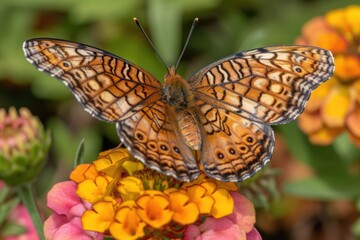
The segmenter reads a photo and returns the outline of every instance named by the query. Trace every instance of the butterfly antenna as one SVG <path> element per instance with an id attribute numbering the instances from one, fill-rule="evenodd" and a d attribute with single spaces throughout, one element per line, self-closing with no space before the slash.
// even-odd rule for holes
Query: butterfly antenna
<path id="1" fill-rule="evenodd" d="M 162 63 L 168 71 L 169 71 L 168 67 L 160 55 L 150 39 L 141 25 L 137 18 L 134 17 L 133 19 L 136 24 L 140 29 L 146 38 L 148 42 L 151 46 L 153 50 Z"/>
<path id="2" fill-rule="evenodd" d="M 183 55 L 188 44 L 193 31 L 198 21 L 198 18 L 195 18 L 193 22 L 190 30 L 186 41 L 180 55 L 179 56 L 175 66 L 175 70 L 177 69 L 180 61 Z"/>

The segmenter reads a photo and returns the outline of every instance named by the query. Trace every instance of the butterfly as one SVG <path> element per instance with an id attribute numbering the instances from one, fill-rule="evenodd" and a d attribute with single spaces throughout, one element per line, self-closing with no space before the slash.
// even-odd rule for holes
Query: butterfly
<path id="1" fill-rule="evenodd" d="M 82 44 L 63 40 L 44 38 L 39 38 L 25 41 L 23 47 L 26 59 L 38 69 L 62 81 L 70 90 L 86 111 L 96 118 L 116 124 L 118 135 L 121 141 L 133 155 L 147 166 L 182 181 L 190 181 L 196 179 L 202 171 L 193 153 L 194 149 L 199 153 L 204 172 L 212 178 L 223 181 L 242 181 L 252 176 L 270 160 L 274 147 L 274 134 L 270 125 L 287 123 L 293 120 L 303 111 L 312 91 L 332 76 L 334 71 L 334 60 L 331 52 L 317 47 L 307 46 L 272 46 L 240 52 L 222 59 L 203 68 L 187 80 L 176 73 L 175 67 L 169 67 L 163 85 L 152 75 L 133 63 L 100 49 Z"/>

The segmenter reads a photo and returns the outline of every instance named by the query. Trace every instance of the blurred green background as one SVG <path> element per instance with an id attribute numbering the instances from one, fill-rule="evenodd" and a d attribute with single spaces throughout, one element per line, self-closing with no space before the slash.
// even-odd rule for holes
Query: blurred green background
<path id="1" fill-rule="evenodd" d="M 324 14 L 329 10 L 346 6 L 350 4 L 359 4 L 360 0 L 252 0 L 148 0 L 104 0 L 100 1 L 86 0 L 63 0 L 59 1 L 39 0 L 0 0 L 0 107 L 7 109 L 10 106 L 29 108 L 52 132 L 53 142 L 49 160 L 37 184 L 38 199 L 42 209 L 46 211 L 44 198 L 47 191 L 55 182 L 67 179 L 72 167 L 77 146 L 81 139 L 85 138 L 85 161 L 93 161 L 100 151 L 115 147 L 119 144 L 114 125 L 100 122 L 86 113 L 63 84 L 47 75 L 36 70 L 25 60 L 22 50 L 22 41 L 37 37 L 48 37 L 70 40 L 98 47 L 128 60 L 140 66 L 162 80 L 166 70 L 156 56 L 140 31 L 133 21 L 133 17 L 137 17 L 149 35 L 167 65 L 175 64 L 192 22 L 196 16 L 199 21 L 177 71 L 185 77 L 189 77 L 201 68 L 221 58 L 243 50 L 270 45 L 293 44 L 296 37 L 300 35 L 303 24 L 313 17 Z M 348 166 L 359 166 L 360 154 L 359 150 L 350 144 L 346 136 L 340 137 L 333 145 L 326 147 L 312 146 L 298 128 L 296 123 L 276 127 L 277 142 L 272 164 L 281 170 L 276 183 L 280 194 L 278 199 L 271 201 L 268 208 L 259 208 L 257 222 L 264 239 L 355 239 L 355 235 L 360 236 L 360 223 L 356 222 L 360 206 L 360 181 L 359 173 L 349 174 Z M 286 174 L 289 168 L 298 173 L 299 178 L 295 180 Z"/>

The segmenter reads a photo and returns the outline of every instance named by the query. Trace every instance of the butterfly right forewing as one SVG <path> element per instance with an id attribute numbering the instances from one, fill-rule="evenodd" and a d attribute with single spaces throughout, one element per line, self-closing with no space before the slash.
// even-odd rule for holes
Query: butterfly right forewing
<path id="1" fill-rule="evenodd" d="M 320 48 L 308 46 L 298 46 L 278 46 L 262 48 L 241 52 L 223 59 L 208 66 L 198 72 L 189 82 L 197 98 L 207 102 L 212 102 L 220 107 L 237 114 L 244 115 L 249 114 L 263 122 L 269 124 L 282 124 L 294 120 L 303 110 L 308 99 L 312 91 L 322 83 L 331 77 L 334 71 L 334 60 L 331 52 Z"/>

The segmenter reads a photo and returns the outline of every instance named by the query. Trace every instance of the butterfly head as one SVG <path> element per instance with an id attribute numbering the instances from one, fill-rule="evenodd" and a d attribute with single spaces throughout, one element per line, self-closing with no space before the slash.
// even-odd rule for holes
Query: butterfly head
<path id="1" fill-rule="evenodd" d="M 162 91 L 163 96 L 162 97 L 163 101 L 167 103 L 168 105 L 173 107 L 175 111 L 180 111 L 188 107 L 189 107 L 189 103 L 192 102 L 192 95 L 193 95 L 190 89 L 190 87 L 186 80 L 179 75 L 175 72 L 175 67 L 171 66 L 168 71 L 164 78 L 164 85 Z"/>

